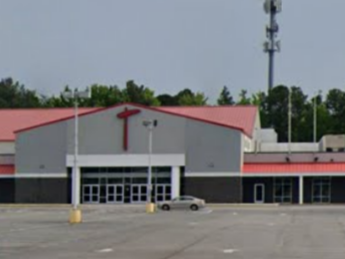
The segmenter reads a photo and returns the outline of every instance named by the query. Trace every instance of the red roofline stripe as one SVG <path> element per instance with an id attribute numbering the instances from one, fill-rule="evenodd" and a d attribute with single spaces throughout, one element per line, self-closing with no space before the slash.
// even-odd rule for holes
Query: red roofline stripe
<path id="1" fill-rule="evenodd" d="M 291 173 L 295 174 L 296 173 L 311 172 L 315 173 L 332 172 L 341 172 L 345 173 L 345 163 L 341 162 L 335 163 L 336 162 L 323 163 L 318 163 L 244 163 L 242 170 L 243 174 L 262 174 L 260 173 L 268 174 Z"/>
<path id="2" fill-rule="evenodd" d="M 95 110 L 79 113 L 78 117 L 79 116 L 80 117 L 103 111 L 110 109 L 116 108 L 122 106 L 128 105 L 145 109 L 162 113 L 176 116 L 185 118 L 210 124 L 219 126 L 233 129 L 238 130 L 242 132 L 249 137 L 252 137 L 252 134 L 247 134 L 244 129 L 236 126 L 232 126 L 207 120 L 193 117 L 194 116 L 183 115 L 176 112 L 161 110 L 159 108 L 155 108 L 138 104 L 130 103 L 120 103 L 122 104 L 117 104 L 109 107 L 95 108 Z M 67 117 L 47 122 L 14 131 L 15 134 L 41 127 L 60 122 L 69 120 L 74 118 L 74 115 L 72 115 Z"/>

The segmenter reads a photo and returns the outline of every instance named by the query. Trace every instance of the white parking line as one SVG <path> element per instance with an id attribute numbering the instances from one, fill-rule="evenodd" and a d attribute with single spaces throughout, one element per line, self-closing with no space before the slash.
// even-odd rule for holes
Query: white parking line
<path id="1" fill-rule="evenodd" d="M 224 251 L 223 249 L 223 253 L 225 253 L 229 254 L 239 251 L 236 249 L 225 249 Z"/>
<path id="2" fill-rule="evenodd" d="M 111 248 L 103 248 L 105 249 L 98 250 L 95 252 L 102 253 L 108 253 L 113 251 L 113 249 Z"/>
<path id="3" fill-rule="evenodd" d="M 194 212 L 194 213 L 201 214 L 209 214 L 213 212 L 213 210 L 211 209 L 205 209 L 203 210 L 202 210 Z"/>

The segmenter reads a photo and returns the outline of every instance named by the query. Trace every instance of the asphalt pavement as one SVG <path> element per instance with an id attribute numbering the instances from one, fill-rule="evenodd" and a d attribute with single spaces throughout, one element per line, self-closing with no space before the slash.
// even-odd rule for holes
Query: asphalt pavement
<path id="1" fill-rule="evenodd" d="M 69 208 L 64 206 L 58 207 L 47 206 L 37 207 L 0 207 L 0 259 L 10 259 L 24 258 L 28 259 L 65 258 L 73 259 L 78 258 L 161 259 L 217 259 L 223 258 L 276 259 L 282 258 L 343 259 L 345 254 L 345 206 L 256 206 L 250 207 L 232 206 L 210 207 L 196 212 L 188 211 L 180 211 L 158 212 L 154 214 L 146 214 L 143 206 L 94 205 L 83 208 L 83 223 L 74 225 L 68 223 Z"/>

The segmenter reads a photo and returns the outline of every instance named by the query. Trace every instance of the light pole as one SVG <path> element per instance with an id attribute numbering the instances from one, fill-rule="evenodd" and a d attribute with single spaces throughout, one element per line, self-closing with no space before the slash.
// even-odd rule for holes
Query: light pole
<path id="1" fill-rule="evenodd" d="M 319 90 L 316 96 L 314 96 L 313 105 L 313 130 L 314 128 L 313 133 L 313 142 L 316 143 L 317 141 L 317 98 L 321 95 L 321 91 Z"/>
<path id="2" fill-rule="evenodd" d="M 264 11 L 268 14 L 270 15 L 269 21 L 269 25 L 266 26 L 266 34 L 268 39 L 269 40 L 264 43 L 264 52 L 268 53 L 269 57 L 268 78 L 268 89 L 269 91 L 273 88 L 274 84 L 274 53 L 280 51 L 280 41 L 277 41 L 276 39 L 279 29 L 279 27 L 276 21 L 276 14 L 282 11 L 282 0 L 265 0 L 264 5 Z"/>
<path id="3" fill-rule="evenodd" d="M 146 212 L 149 213 L 153 213 L 155 210 L 155 206 L 153 202 L 152 204 L 152 167 L 151 163 L 152 147 L 152 138 L 153 130 L 157 125 L 157 120 L 144 120 L 143 123 L 144 126 L 148 129 L 149 133 L 149 137 L 148 156 L 148 170 L 147 189 L 147 199 Z"/>
<path id="4" fill-rule="evenodd" d="M 62 95 L 66 98 L 72 99 L 74 103 L 74 157 L 73 161 L 72 184 L 72 209 L 70 215 L 70 220 L 69 218 L 70 223 L 81 223 L 81 210 L 79 209 L 80 199 L 80 171 L 78 167 L 78 152 L 79 142 L 78 144 L 79 136 L 79 124 L 78 103 L 78 99 L 85 98 L 91 98 L 91 91 L 88 90 L 84 91 L 79 91 L 76 89 L 73 91 L 65 91 Z"/>
<path id="5" fill-rule="evenodd" d="M 291 92 L 291 88 L 288 88 L 289 93 L 287 94 L 289 94 L 288 99 L 288 139 L 289 151 L 289 155 L 291 152 L 291 125 L 292 107 Z"/>

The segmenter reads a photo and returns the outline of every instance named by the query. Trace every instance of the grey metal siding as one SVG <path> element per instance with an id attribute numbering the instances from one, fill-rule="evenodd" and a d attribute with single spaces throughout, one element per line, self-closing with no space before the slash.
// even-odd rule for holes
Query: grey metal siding
<path id="1" fill-rule="evenodd" d="M 121 106 L 80 117 L 79 124 L 80 129 L 79 134 L 79 153 L 84 155 L 91 154 L 102 154 L 106 155 L 113 154 L 144 154 L 148 152 L 148 131 L 142 124 L 143 120 L 150 119 L 157 119 L 158 125 L 153 132 L 153 153 L 168 154 L 183 154 L 185 149 L 185 125 L 186 119 L 181 117 L 170 115 L 160 112 L 140 108 L 141 112 L 133 116 L 128 119 L 128 151 L 123 151 L 123 128 L 124 120 L 117 118 L 117 114 L 124 110 L 124 106 Z M 68 121 L 68 153 L 73 154 L 73 134 L 74 120 Z M 127 105 L 128 109 L 138 109 L 138 107 Z"/>
<path id="2" fill-rule="evenodd" d="M 241 172 L 242 140 L 242 132 L 237 130 L 227 128 L 192 120 L 188 120 L 186 134 L 186 172 Z"/>
<path id="3" fill-rule="evenodd" d="M 59 122 L 27 131 L 22 132 L 17 135 L 16 142 L 16 151 L 15 164 L 17 173 L 61 173 L 66 172 L 66 122 Z"/>
<path id="4" fill-rule="evenodd" d="M 15 182 L 14 178 L 10 179 L 0 179 L 0 203 L 13 203 L 15 200 Z"/>
<path id="5" fill-rule="evenodd" d="M 20 178 L 15 180 L 16 190 L 15 201 L 18 203 L 70 203 L 70 178 L 53 178 L 49 179 L 45 178 Z"/>
<path id="6" fill-rule="evenodd" d="M 195 196 L 199 198 L 205 199 L 209 203 L 241 203 L 241 177 L 188 177 L 184 179 L 185 184 L 184 189 L 184 194 Z"/>

